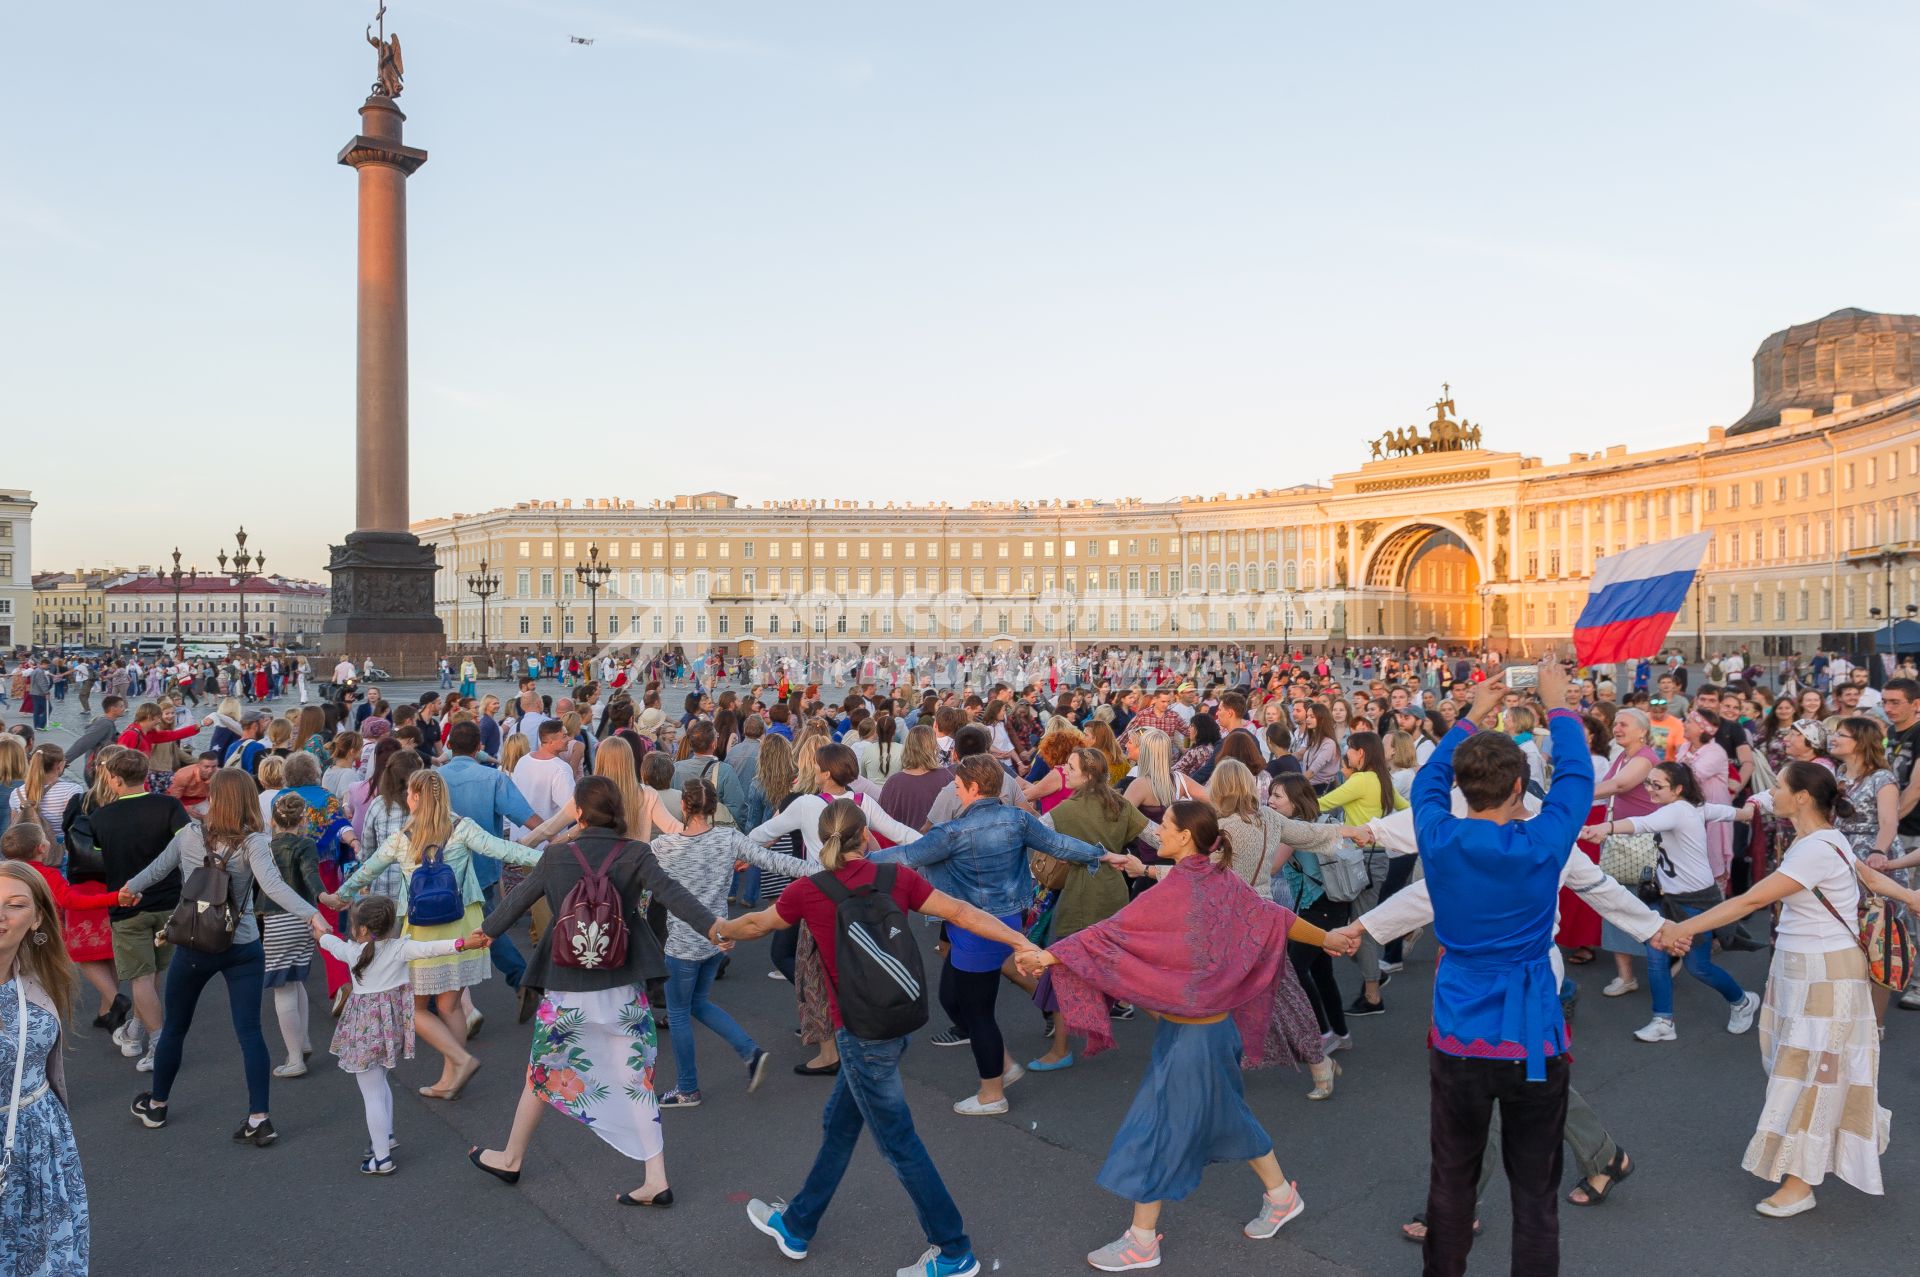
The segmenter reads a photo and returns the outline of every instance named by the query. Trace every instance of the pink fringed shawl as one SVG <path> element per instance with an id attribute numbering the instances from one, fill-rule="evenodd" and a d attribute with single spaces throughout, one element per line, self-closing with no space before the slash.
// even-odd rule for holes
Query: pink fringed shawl
<path id="1" fill-rule="evenodd" d="M 1114 1046 L 1107 998 L 1127 1002 L 1147 1010 L 1190 1020 L 1231 1013 L 1242 1037 L 1245 1068 L 1321 1059 L 1317 1029 L 1287 957 L 1286 942 L 1295 914 L 1261 897 L 1234 873 L 1195 854 L 1178 863 L 1166 878 L 1109 918 L 1049 946 L 1058 963 L 1049 969 L 1051 987 L 1067 1031 L 1086 1037 L 1088 1057 Z M 1303 1011 L 1310 1034 L 1294 1023 Z"/>

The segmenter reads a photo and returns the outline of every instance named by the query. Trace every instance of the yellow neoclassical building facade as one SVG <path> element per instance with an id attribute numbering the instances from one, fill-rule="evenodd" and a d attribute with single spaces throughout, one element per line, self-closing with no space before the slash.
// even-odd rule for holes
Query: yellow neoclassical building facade
<path id="1" fill-rule="evenodd" d="M 1847 310 L 1771 335 L 1755 356 L 1755 404 L 1741 420 L 1663 449 L 1574 452 L 1558 460 L 1491 448 L 1444 391 L 1424 427 L 1392 431 L 1363 445 L 1361 464 L 1324 484 L 1153 501 L 1130 498 L 924 505 L 821 499 L 745 502 L 719 491 L 661 499 L 540 500 L 413 524 L 439 555 L 437 608 L 454 643 L 554 647 L 677 645 L 687 650 L 852 642 L 881 648 L 996 642 L 1079 647 L 1447 642 L 1527 653 L 1568 640 L 1598 557 L 1695 531 L 1712 533 L 1702 575 L 1673 629 L 1675 647 L 1768 654 L 1871 643 L 1874 629 L 1920 603 L 1920 318 Z M 598 565 L 598 590 L 579 569 Z"/>

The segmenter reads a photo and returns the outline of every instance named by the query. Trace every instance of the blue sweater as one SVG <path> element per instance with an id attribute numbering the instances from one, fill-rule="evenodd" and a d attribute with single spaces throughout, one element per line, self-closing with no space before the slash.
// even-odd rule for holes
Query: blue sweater
<path id="1" fill-rule="evenodd" d="M 1434 910 L 1434 935 L 1446 950 L 1435 976 L 1430 1046 L 1446 1054 L 1476 1058 L 1526 1060 L 1528 1081 L 1545 1080 L 1545 1057 L 1567 1051 L 1567 1032 L 1550 963 L 1561 869 L 1592 803 L 1594 780 L 1584 729 L 1571 711 L 1555 710 L 1548 715 L 1556 767 L 1553 783 L 1537 816 L 1504 824 L 1452 815 L 1453 754 L 1474 728 L 1464 721 L 1449 732 L 1416 776 L 1411 793 L 1416 835 Z"/>

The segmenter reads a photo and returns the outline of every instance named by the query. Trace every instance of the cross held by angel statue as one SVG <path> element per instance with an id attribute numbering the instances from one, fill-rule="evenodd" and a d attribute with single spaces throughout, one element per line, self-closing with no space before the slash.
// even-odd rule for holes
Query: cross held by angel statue
<path id="1" fill-rule="evenodd" d="M 372 24 L 366 30 L 366 41 L 378 51 L 377 78 L 371 87 L 373 94 L 395 100 L 402 93 L 404 68 L 401 47 L 397 35 L 387 36 L 384 30 L 384 18 L 386 6 L 383 0 L 376 15 L 379 31 L 377 38 Z"/>

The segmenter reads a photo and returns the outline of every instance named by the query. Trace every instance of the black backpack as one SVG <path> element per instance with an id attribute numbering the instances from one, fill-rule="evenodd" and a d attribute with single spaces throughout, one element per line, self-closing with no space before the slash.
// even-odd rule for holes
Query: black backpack
<path id="1" fill-rule="evenodd" d="M 202 864 L 188 875 L 182 887 L 181 898 L 165 925 L 165 939 L 177 947 L 208 954 L 224 953 L 230 948 L 240 916 L 231 899 L 231 881 L 227 866 L 227 857 L 213 853 L 209 847 Z"/>
<path id="2" fill-rule="evenodd" d="M 921 955 L 906 913 L 892 896 L 897 866 L 882 863 L 870 884 L 848 890 L 830 871 L 811 874 L 810 881 L 835 905 L 837 970 L 834 991 L 844 1025 L 853 1036 L 874 1042 L 901 1038 L 924 1026 L 930 1018 Z"/>

